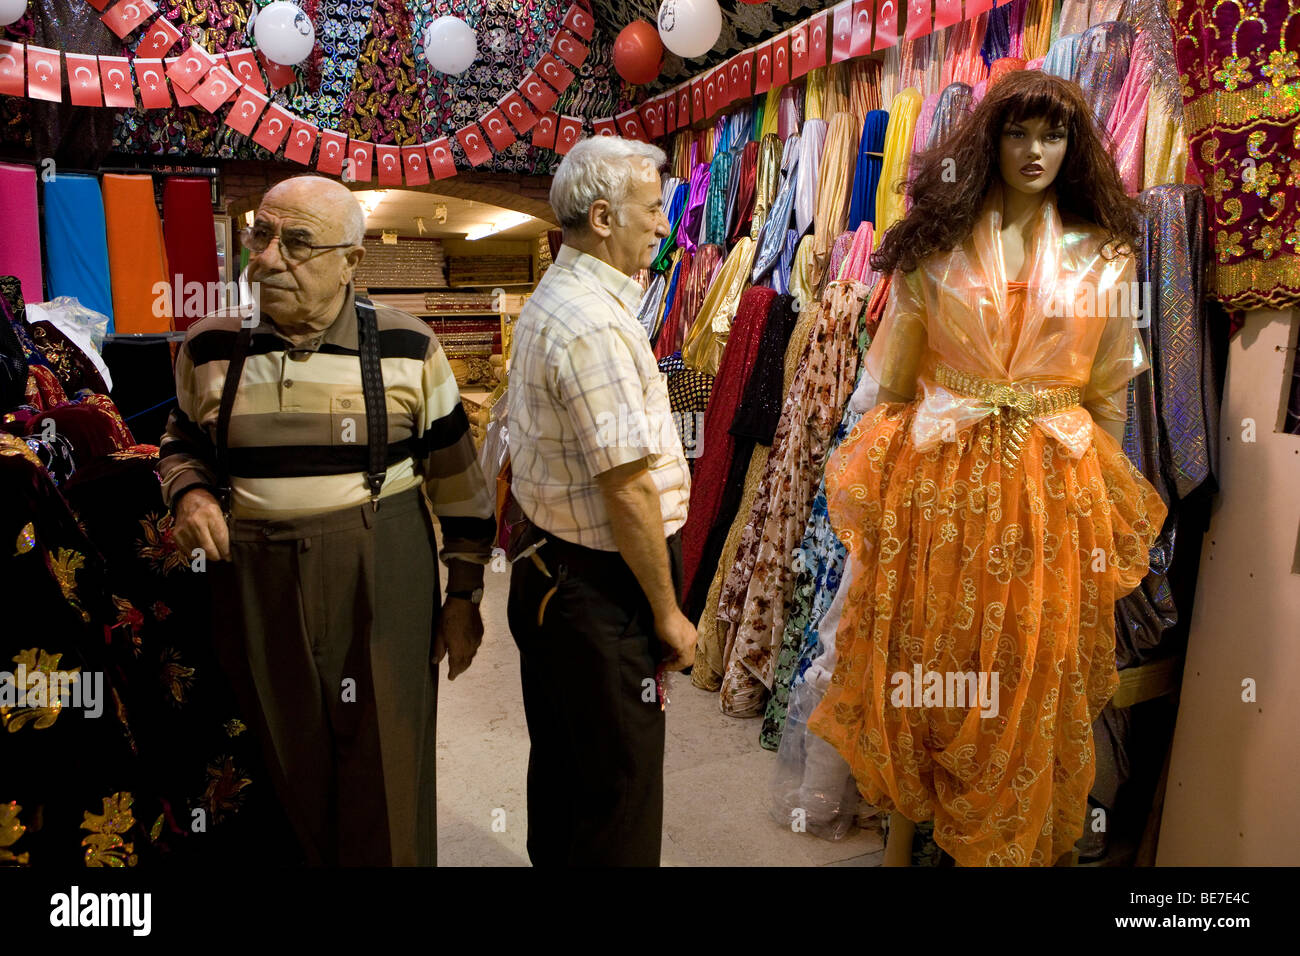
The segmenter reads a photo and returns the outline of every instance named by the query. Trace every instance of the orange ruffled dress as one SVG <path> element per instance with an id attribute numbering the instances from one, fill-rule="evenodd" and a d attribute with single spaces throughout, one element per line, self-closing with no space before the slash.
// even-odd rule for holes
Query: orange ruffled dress
<path id="1" fill-rule="evenodd" d="M 913 273 L 895 275 L 884 318 L 865 363 L 878 382 L 914 401 L 879 405 L 864 416 L 827 463 L 826 482 L 830 520 L 851 554 L 853 573 L 836 639 L 838 658 L 830 688 L 808 724 L 845 757 L 867 801 L 918 821 L 934 819 L 934 840 L 961 865 L 1052 865 L 1081 835 L 1095 769 L 1091 724 L 1117 687 L 1113 605 L 1142 580 L 1167 508 L 1093 416 L 1122 419 L 1127 380 L 1149 366 L 1133 321 L 1106 294 L 1133 281 L 1133 257 L 1103 258 L 1099 228 L 1082 222 L 1063 225 L 1049 189 L 1027 250 L 1033 265 L 1028 283 L 1007 283 L 999 240 L 1001 196 L 995 188 L 970 240 L 955 251 L 931 256 Z M 1028 423 L 944 379 L 943 365 L 968 378 L 1038 388 L 1076 387 L 1082 406 L 1037 408 Z M 996 674 L 996 708 L 955 698 L 956 674 L 980 674 L 990 703 Z M 949 695 L 930 697 L 908 687 L 929 672 L 939 674 Z M 1100 315 L 1080 298 L 1091 295 L 1104 304 Z"/>

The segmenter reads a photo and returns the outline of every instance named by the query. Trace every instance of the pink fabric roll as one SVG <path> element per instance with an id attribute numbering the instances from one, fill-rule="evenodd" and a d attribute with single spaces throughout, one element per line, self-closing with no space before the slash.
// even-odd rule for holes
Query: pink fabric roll
<path id="1" fill-rule="evenodd" d="M 36 170 L 33 166 L 0 163 L 0 222 L 4 222 L 5 236 L 0 243 L 0 275 L 14 275 L 20 280 L 24 302 L 35 303 L 44 301 L 39 222 L 37 209 Z"/>
<path id="2" fill-rule="evenodd" d="M 1106 131 L 1112 141 L 1113 155 L 1126 192 L 1133 196 L 1141 191 L 1144 170 L 1145 134 L 1152 62 L 1150 36 L 1144 33 L 1138 35 L 1131 54 L 1129 70 L 1108 120 Z"/>
<path id="3" fill-rule="evenodd" d="M 783 141 L 793 134 L 800 132 L 803 118 L 803 104 L 802 89 L 791 84 L 787 84 L 780 92 L 778 110 L 778 134 Z"/>

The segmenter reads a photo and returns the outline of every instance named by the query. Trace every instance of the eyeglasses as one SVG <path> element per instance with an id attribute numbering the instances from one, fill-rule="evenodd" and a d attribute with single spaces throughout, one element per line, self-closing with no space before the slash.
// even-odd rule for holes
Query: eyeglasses
<path id="1" fill-rule="evenodd" d="M 241 241 L 254 255 L 260 255 L 268 248 L 272 240 L 279 240 L 281 253 L 286 260 L 301 262 L 311 259 L 314 253 L 325 250 L 352 247 L 358 243 L 348 242 L 324 245 L 311 244 L 299 238 L 279 236 L 269 226 L 255 225 L 242 230 L 240 234 Z"/>

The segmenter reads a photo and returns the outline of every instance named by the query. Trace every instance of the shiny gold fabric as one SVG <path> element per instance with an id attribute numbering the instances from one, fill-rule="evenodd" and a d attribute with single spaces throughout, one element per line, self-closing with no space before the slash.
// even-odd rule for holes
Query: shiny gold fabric
<path id="1" fill-rule="evenodd" d="M 901 90 L 889 108 L 890 117 L 887 129 L 880 181 L 876 191 L 875 234 L 878 243 L 886 230 L 906 214 L 904 194 L 896 191 L 896 185 L 905 179 L 908 173 L 914 130 L 923 99 L 919 91 L 914 88 Z"/>
<path id="2" fill-rule="evenodd" d="M 1052 27 L 1053 0 L 1027 0 L 1022 41 L 1022 55 L 1027 61 L 1046 56 L 1050 46 Z"/>
<path id="3" fill-rule="evenodd" d="M 761 142 L 767 135 L 774 135 L 778 133 L 780 112 L 780 97 L 783 86 L 772 86 L 765 97 L 762 109 L 762 119 L 758 138 Z"/>
<path id="4" fill-rule="evenodd" d="M 783 145 L 779 137 L 775 132 L 770 132 L 761 139 L 757 165 L 755 194 L 750 235 L 752 239 L 757 240 L 776 194 L 780 179 Z"/>
<path id="5" fill-rule="evenodd" d="M 815 241 L 813 235 L 807 235 L 801 239 L 792 264 L 789 285 L 790 294 L 798 301 L 801 316 L 811 312 L 818 300 L 817 286 L 812 277 L 812 265 Z"/>
<path id="6" fill-rule="evenodd" d="M 741 296 L 748 284 L 756 248 L 755 240 L 743 236 L 728 256 L 708 291 L 699 313 L 687 334 L 682 351 L 683 360 L 688 367 L 711 376 L 717 375 L 721 357 Z"/>
<path id="7" fill-rule="evenodd" d="M 1151 100 L 1146 119 L 1144 160 L 1142 188 L 1147 189 L 1158 185 L 1185 183 L 1188 163 L 1188 149 L 1182 114 L 1168 111 L 1162 108 L 1158 100 Z"/>
<path id="8" fill-rule="evenodd" d="M 823 105 L 826 81 L 826 68 L 821 67 L 811 70 L 807 75 L 805 80 L 804 119 L 828 119 L 823 113 Z"/>
<path id="9" fill-rule="evenodd" d="M 819 169 L 817 199 L 814 214 L 814 241 L 810 276 L 812 286 L 818 288 L 823 284 L 831 248 L 835 239 L 846 230 L 860 129 L 853 113 L 841 112 L 834 115 L 829 126 Z"/>
<path id="10" fill-rule="evenodd" d="M 880 61 L 871 59 L 858 59 L 846 62 L 848 69 L 846 84 L 848 92 L 849 109 L 857 119 L 860 128 L 868 112 L 880 108 Z"/>

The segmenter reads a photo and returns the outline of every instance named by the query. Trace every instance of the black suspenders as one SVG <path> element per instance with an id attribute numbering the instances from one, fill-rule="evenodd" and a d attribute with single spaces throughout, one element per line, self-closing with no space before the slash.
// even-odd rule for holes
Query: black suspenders
<path id="1" fill-rule="evenodd" d="M 374 306 L 366 296 L 356 296 L 355 301 L 361 376 L 367 422 L 368 460 L 366 479 L 372 507 L 378 511 L 380 494 L 387 472 L 388 429 L 385 391 L 383 381 L 379 337 Z M 231 504 L 231 486 L 228 437 L 231 414 L 244 364 L 252 340 L 252 327 L 241 324 L 230 359 L 223 388 L 216 428 L 216 461 L 220 500 L 224 511 L 229 515 Z"/>

